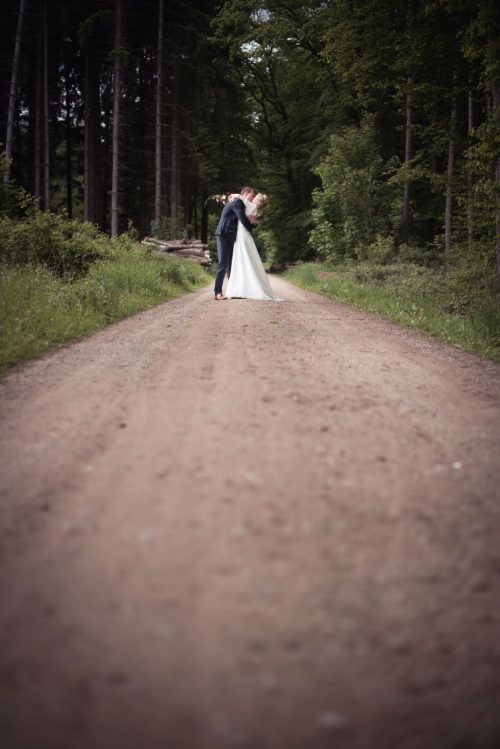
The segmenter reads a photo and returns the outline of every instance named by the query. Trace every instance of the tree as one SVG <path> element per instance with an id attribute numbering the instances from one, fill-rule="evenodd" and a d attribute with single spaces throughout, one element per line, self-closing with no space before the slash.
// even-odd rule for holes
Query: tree
<path id="1" fill-rule="evenodd" d="M 122 42 L 122 0 L 115 0 L 115 31 L 113 57 L 114 61 L 113 82 L 113 114 L 112 137 L 112 176 L 111 199 L 111 236 L 115 238 L 118 234 L 119 192 L 120 142 L 120 104 L 121 94 Z"/>
<path id="2" fill-rule="evenodd" d="M 446 252 L 450 250 L 451 246 L 452 215 L 453 199 L 453 181 L 455 165 L 455 146 L 457 118 L 457 114 L 456 91 L 452 90 L 451 94 L 449 134 L 447 162 L 446 179 L 446 194 L 444 218 L 444 248 Z M 453 89 L 455 88 L 456 75 L 454 73 L 453 78 Z"/>
<path id="3" fill-rule="evenodd" d="M 43 164 L 44 182 L 44 188 L 43 192 L 44 198 L 44 206 L 45 210 L 49 210 L 50 206 L 50 114 L 49 91 L 48 68 L 48 34 L 47 11 L 47 2 L 44 0 L 43 5 L 42 25 L 43 31 L 43 120 L 44 126 L 43 130 L 44 138 Z"/>
<path id="4" fill-rule="evenodd" d="M 16 109 L 18 77 L 21 43 L 23 25 L 25 8 L 25 0 L 20 0 L 14 51 L 12 65 L 8 110 L 5 149 L 7 159 L 6 168 L 4 174 L 4 180 L 7 184 L 10 180 L 10 174 L 12 158 L 14 125 L 16 117 Z"/>
<path id="5" fill-rule="evenodd" d="M 83 17 L 78 27 L 78 40 L 83 52 L 83 130 L 84 134 L 83 153 L 83 219 L 104 226 L 103 206 L 106 202 L 102 193 L 103 150 L 101 140 L 101 73 L 104 42 L 108 36 L 108 26 L 111 15 L 109 11 L 92 6 L 84 11 Z"/>
<path id="6" fill-rule="evenodd" d="M 400 235 L 401 242 L 405 244 L 408 242 L 410 229 L 410 191 L 411 187 L 410 166 L 412 155 L 413 115 L 412 90 L 414 79 L 413 66 L 414 68 L 413 19 L 414 14 L 413 7 L 413 0 L 408 0 L 407 9 L 408 62 L 407 85 L 405 100 L 405 135 L 404 158 L 405 171 L 404 180 L 403 194 L 402 217 Z"/>
<path id="7" fill-rule="evenodd" d="M 155 206 L 154 215 L 155 221 L 160 221 L 161 217 L 161 199 L 162 177 L 162 129 L 163 75 L 163 28 L 164 6 L 164 0 L 159 0 L 158 7 L 158 34 L 157 57 L 157 76 L 156 99 L 156 117 L 155 140 Z"/>

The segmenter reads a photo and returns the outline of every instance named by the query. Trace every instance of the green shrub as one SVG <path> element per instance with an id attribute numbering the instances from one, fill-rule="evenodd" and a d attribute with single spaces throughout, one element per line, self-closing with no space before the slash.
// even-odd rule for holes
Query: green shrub
<path id="1" fill-rule="evenodd" d="M 388 263 L 394 256 L 394 241 L 393 237 L 379 234 L 372 243 L 367 246 L 358 248 L 357 255 L 360 259 L 365 259 L 375 263 L 379 263 L 381 264 Z"/>
<path id="2" fill-rule="evenodd" d="M 72 277 L 84 275 L 93 262 L 110 254 L 110 240 L 91 224 L 69 219 L 65 216 L 37 210 L 33 210 L 24 218 L 18 221 L 5 217 L 0 219 L 0 262 L 9 265 L 39 264 L 44 266 L 60 277 Z"/>
<path id="3" fill-rule="evenodd" d="M 378 242 L 377 236 L 386 236 L 391 230 L 389 218 L 393 211 L 395 189 L 386 178 L 386 166 L 382 160 L 373 117 L 366 115 L 360 127 L 348 127 L 331 137 L 328 151 L 317 167 L 316 174 L 321 178 L 322 187 L 313 191 L 314 208 L 312 212 L 313 228 L 309 235 L 310 245 L 325 259 L 338 259 L 346 257 L 358 257 L 359 249 Z M 381 252 L 380 242 L 373 252 Z"/>
<path id="4" fill-rule="evenodd" d="M 444 266 L 446 259 L 444 253 L 444 237 L 441 235 L 436 235 L 432 241 L 420 245 L 415 243 L 401 244 L 398 249 L 398 258 L 400 262 L 407 263 L 434 268 L 438 268 Z"/>

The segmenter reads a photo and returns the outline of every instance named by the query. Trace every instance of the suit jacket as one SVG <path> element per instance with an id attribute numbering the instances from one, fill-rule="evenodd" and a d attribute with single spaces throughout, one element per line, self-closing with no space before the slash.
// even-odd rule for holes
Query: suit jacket
<path id="1" fill-rule="evenodd" d="M 245 206 L 242 200 L 238 198 L 232 201 L 225 206 L 221 214 L 219 222 L 216 231 L 216 236 L 220 236 L 226 239 L 234 242 L 236 239 L 238 224 L 240 220 L 244 227 L 251 232 L 253 228 L 253 224 L 247 219 L 245 212 Z"/>

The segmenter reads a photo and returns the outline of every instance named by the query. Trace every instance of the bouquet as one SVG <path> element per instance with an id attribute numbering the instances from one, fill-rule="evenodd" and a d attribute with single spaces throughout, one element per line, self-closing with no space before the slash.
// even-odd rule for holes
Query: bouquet
<path id="1" fill-rule="evenodd" d="M 240 196 L 236 193 L 225 192 L 227 193 L 211 195 L 207 199 L 207 203 L 208 200 L 212 200 L 225 206 L 225 205 Z"/>

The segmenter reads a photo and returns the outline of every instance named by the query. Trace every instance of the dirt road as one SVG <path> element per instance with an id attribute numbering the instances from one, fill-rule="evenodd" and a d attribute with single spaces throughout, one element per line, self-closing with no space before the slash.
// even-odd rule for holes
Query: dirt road
<path id="1" fill-rule="evenodd" d="M 494 749 L 500 746 L 500 366 L 374 317 L 272 280 L 282 304 L 237 300 L 214 303 L 209 288 L 130 318 L 80 342 L 9 372 L 1 381 L 1 602 L 0 745 L 5 749 Z"/>

